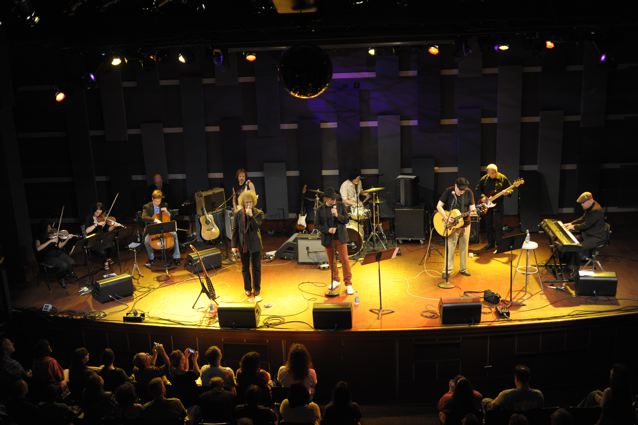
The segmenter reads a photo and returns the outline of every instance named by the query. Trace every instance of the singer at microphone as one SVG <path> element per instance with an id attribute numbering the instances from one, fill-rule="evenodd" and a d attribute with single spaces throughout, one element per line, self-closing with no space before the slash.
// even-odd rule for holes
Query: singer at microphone
<path id="1" fill-rule="evenodd" d="M 234 214 L 234 218 L 232 232 L 232 250 L 234 254 L 239 254 L 241 259 L 245 293 L 247 297 L 253 296 L 256 298 L 260 295 L 261 285 L 261 259 L 262 243 L 260 229 L 264 214 L 260 209 L 256 208 L 257 200 L 257 196 L 252 190 L 244 190 L 238 198 L 238 208 Z"/>

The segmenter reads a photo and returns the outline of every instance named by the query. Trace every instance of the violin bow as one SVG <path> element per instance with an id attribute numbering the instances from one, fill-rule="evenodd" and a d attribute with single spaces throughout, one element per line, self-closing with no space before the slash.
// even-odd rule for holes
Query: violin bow
<path id="1" fill-rule="evenodd" d="M 119 195 L 119 191 L 114 198 L 110 207 L 106 215 L 105 222 L 105 226 L 108 226 L 108 217 L 109 217 L 112 210 Z"/>
<path id="2" fill-rule="evenodd" d="M 56 246 L 59 247 L 60 242 L 59 238 L 59 234 L 61 226 L 61 224 L 65 207 L 65 205 L 63 205 L 61 211 L 59 220 L 56 233 L 56 236 L 58 236 L 58 240 Z"/>

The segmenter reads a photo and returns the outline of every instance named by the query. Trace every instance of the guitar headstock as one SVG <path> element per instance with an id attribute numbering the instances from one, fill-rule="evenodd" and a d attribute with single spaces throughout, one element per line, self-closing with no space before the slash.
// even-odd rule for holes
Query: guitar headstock
<path id="1" fill-rule="evenodd" d="M 517 187 L 525 183 L 524 179 L 523 178 L 519 178 L 515 180 L 512 185 L 513 187 Z"/>
<path id="2" fill-rule="evenodd" d="M 305 194 L 307 191 L 307 184 L 304 184 L 302 190 L 302 194 Z"/>

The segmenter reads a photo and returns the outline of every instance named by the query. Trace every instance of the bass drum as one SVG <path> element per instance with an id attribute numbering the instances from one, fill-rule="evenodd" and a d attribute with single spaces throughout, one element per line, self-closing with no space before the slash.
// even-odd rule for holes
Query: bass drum
<path id="1" fill-rule="evenodd" d="M 363 225 L 355 221 L 351 220 L 346 226 L 346 230 L 348 241 L 347 245 L 348 255 L 353 255 L 357 253 L 361 250 L 363 243 L 364 232 Z"/>
<path id="2" fill-rule="evenodd" d="M 364 220 L 369 218 L 370 216 L 370 211 L 369 209 L 362 206 L 353 206 L 352 208 L 351 206 L 349 217 L 350 215 L 351 220 Z"/>

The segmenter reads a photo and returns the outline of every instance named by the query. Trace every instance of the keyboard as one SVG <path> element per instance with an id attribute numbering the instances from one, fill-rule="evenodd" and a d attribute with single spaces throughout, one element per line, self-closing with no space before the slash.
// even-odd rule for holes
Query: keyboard
<path id="1" fill-rule="evenodd" d="M 565 226 L 560 220 L 548 219 L 543 219 L 540 225 L 542 229 L 549 237 L 553 245 L 561 252 L 575 252 L 580 250 L 581 244 L 578 240 Z"/>

